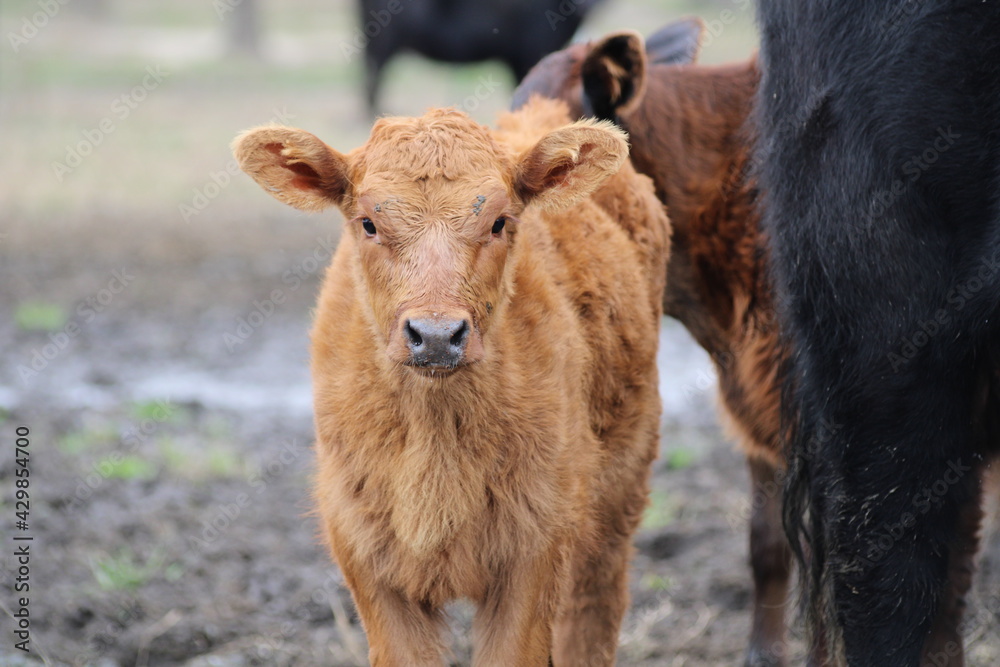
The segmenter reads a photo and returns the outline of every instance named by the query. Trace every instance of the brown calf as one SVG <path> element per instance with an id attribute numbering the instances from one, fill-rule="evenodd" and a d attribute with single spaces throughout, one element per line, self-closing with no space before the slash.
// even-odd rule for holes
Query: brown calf
<path id="1" fill-rule="evenodd" d="M 542 60 L 515 91 L 515 106 L 535 94 L 567 101 L 574 117 L 593 115 L 615 121 L 630 134 L 632 162 L 639 171 L 652 177 L 673 223 L 673 244 L 664 299 L 664 311 L 682 322 L 711 357 L 718 373 L 722 406 L 727 423 L 747 456 L 753 482 L 750 549 L 755 588 L 752 636 L 747 656 L 747 665 L 784 665 L 785 635 L 784 609 L 790 566 L 790 552 L 782 529 L 780 487 L 785 470 L 780 438 L 778 369 L 784 357 L 774 319 L 774 308 L 766 265 L 766 252 L 755 207 L 756 189 L 748 177 L 752 143 L 746 127 L 760 78 L 756 61 L 712 67 L 692 65 L 703 24 L 697 19 L 672 24 L 650 39 L 646 48 L 639 34 L 629 31 L 611 34 L 596 42 L 573 45 Z"/>
<path id="2" fill-rule="evenodd" d="M 540 100 L 502 119 L 498 130 L 489 131 L 455 110 L 435 110 L 420 118 L 388 118 L 377 121 L 366 144 L 344 155 L 304 131 L 280 127 L 254 129 L 237 138 L 234 148 L 241 167 L 276 198 L 306 211 L 338 206 L 348 221 L 322 290 L 311 338 L 319 471 L 314 494 L 333 555 L 342 569 L 367 631 L 372 665 L 442 665 L 442 605 L 460 597 L 476 602 L 474 659 L 477 665 L 608 665 L 614 662 L 619 624 L 628 604 L 627 577 L 631 538 L 646 503 L 648 468 L 657 451 L 659 404 L 655 358 L 670 227 L 651 182 L 628 165 L 625 136 L 608 122 L 571 121 L 562 102 Z"/>

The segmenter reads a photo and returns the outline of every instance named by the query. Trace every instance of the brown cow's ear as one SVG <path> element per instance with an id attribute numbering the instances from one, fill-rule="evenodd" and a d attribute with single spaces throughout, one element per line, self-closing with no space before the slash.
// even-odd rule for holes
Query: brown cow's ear
<path id="1" fill-rule="evenodd" d="M 534 203 L 551 211 L 566 208 L 592 193 L 610 176 L 618 172 L 628 155 L 627 135 L 608 121 L 583 120 L 551 132 L 521 156 L 518 164 L 515 185 L 518 195 L 525 204 Z"/>
<path id="2" fill-rule="evenodd" d="M 702 19 L 698 17 L 690 17 L 668 24 L 646 38 L 646 52 L 649 62 L 653 64 L 676 65 L 689 65 L 695 63 L 700 53 L 702 37 L 705 31 L 705 25 Z"/>
<path id="3" fill-rule="evenodd" d="M 342 202 L 349 187 L 347 159 L 315 136 L 302 130 L 279 126 L 265 126 L 246 131 L 234 140 L 232 147 L 239 166 L 266 191 L 280 201 L 304 211 L 319 211 Z"/>
<path id="4" fill-rule="evenodd" d="M 618 114 L 629 112 L 640 103 L 645 93 L 646 79 L 646 56 L 643 38 L 635 31 L 624 31 L 608 35 L 593 45 L 580 67 L 585 101 L 594 116 L 603 120 L 614 120 Z"/>

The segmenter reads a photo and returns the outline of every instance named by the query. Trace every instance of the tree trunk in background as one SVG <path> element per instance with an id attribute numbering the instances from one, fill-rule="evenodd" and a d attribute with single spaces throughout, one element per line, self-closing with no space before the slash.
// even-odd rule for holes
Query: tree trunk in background
<path id="1" fill-rule="evenodd" d="M 237 2 L 231 0 L 232 11 L 224 18 L 228 24 L 229 38 L 229 49 L 232 54 L 259 59 L 261 54 L 260 45 L 260 34 L 259 5 L 258 0 L 241 0 Z"/>

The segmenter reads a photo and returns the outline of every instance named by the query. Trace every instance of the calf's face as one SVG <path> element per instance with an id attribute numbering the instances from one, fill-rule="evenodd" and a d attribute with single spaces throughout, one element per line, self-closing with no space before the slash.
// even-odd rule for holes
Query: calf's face
<path id="1" fill-rule="evenodd" d="M 628 152 L 623 134 L 609 125 L 583 121 L 551 132 L 521 153 L 497 142 L 489 131 L 455 110 L 435 110 L 420 118 L 387 118 L 376 122 L 367 144 L 345 155 L 338 152 L 307 132 L 283 127 L 262 127 L 243 134 L 233 144 L 240 166 L 274 197 L 302 210 L 315 211 L 336 204 L 348 219 L 343 233 L 356 256 L 358 298 L 374 327 L 373 346 L 400 366 L 425 375 L 443 375 L 479 361 L 490 352 L 489 336 L 511 293 L 512 273 L 520 216 L 528 205 L 564 209 L 591 192 L 620 167 Z"/>

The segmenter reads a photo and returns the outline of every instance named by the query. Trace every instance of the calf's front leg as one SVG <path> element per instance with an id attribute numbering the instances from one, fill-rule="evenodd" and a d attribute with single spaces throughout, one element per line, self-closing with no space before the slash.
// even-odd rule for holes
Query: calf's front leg
<path id="1" fill-rule="evenodd" d="M 372 667 L 442 667 L 444 651 L 442 636 L 443 620 L 441 610 L 409 598 L 376 577 L 370 570 L 359 563 L 344 541 L 338 540 L 335 525 L 327 523 L 333 555 L 343 574 L 364 627 L 369 645 L 369 660 Z"/>
<path id="2" fill-rule="evenodd" d="M 380 584 L 362 583 L 361 577 L 350 577 L 345 571 L 345 578 L 349 585 L 369 642 L 369 660 L 372 667 L 442 667 L 444 649 L 441 638 L 442 619 L 440 611 L 403 597 L 400 593 Z"/>
<path id="3" fill-rule="evenodd" d="M 473 663 L 477 667 L 547 667 L 551 666 L 552 630 L 564 579 L 565 561 L 557 548 L 552 552 L 526 562 L 515 568 L 497 574 L 478 610 L 474 622 L 475 645 Z"/>

